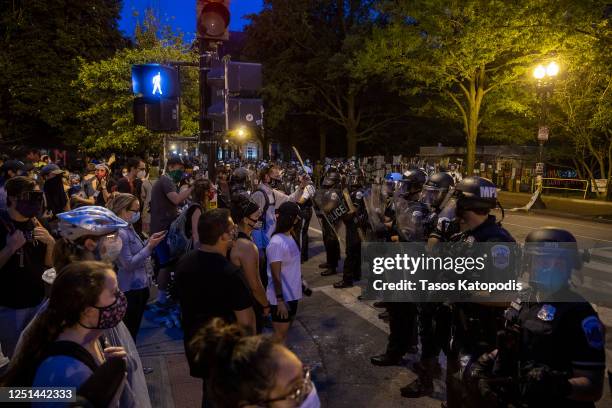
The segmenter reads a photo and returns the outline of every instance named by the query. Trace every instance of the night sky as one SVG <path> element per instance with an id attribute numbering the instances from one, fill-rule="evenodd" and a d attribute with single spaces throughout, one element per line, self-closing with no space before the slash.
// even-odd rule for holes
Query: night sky
<path id="1" fill-rule="evenodd" d="M 120 24 L 120 28 L 127 36 L 132 36 L 137 19 L 133 16 L 134 12 L 138 13 L 140 20 L 144 14 L 144 10 L 151 7 L 156 13 L 162 24 L 166 24 L 171 25 L 174 29 L 185 33 L 187 39 L 192 38 L 195 28 L 195 0 L 124 0 L 124 7 L 122 13 Z M 230 28 L 233 31 L 242 31 L 243 27 L 247 22 L 243 17 L 245 15 L 259 12 L 263 4 L 263 0 L 232 0 L 230 4 L 231 17 Z"/>

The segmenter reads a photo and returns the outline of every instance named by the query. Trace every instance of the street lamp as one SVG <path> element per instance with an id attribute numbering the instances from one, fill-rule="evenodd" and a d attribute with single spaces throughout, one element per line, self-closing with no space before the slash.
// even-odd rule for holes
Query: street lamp
<path id="1" fill-rule="evenodd" d="M 539 126 L 537 139 L 539 143 L 539 162 L 536 168 L 538 173 L 544 174 L 544 143 L 549 139 L 549 128 L 547 125 L 548 108 L 547 103 L 549 98 L 551 97 L 554 86 L 554 79 L 558 74 L 560 69 L 558 64 L 553 60 L 546 65 L 540 64 L 533 69 L 533 77 L 537 80 L 536 85 L 537 96 L 540 100 L 540 105 Z"/>
<path id="2" fill-rule="evenodd" d="M 237 135 L 242 138 L 243 137 L 246 135 L 246 129 L 245 131 L 244 127 L 242 127 L 237 130 Z"/>

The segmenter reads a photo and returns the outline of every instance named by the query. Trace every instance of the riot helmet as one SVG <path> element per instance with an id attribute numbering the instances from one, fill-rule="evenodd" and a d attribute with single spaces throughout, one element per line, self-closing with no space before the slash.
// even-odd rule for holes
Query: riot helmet
<path id="1" fill-rule="evenodd" d="M 425 172 L 419 169 L 410 169 L 403 173 L 402 177 L 397 183 L 396 187 L 396 191 L 403 196 L 408 196 L 420 192 L 423 186 L 427 179 L 427 176 Z"/>
<path id="2" fill-rule="evenodd" d="M 334 170 L 331 170 L 326 174 L 324 179 L 322 183 L 322 187 L 326 188 L 330 188 L 337 187 L 341 182 L 341 177 L 340 173 Z"/>
<path id="3" fill-rule="evenodd" d="M 454 186 L 454 178 L 447 173 L 436 173 L 430 177 L 424 185 L 421 197 L 421 202 L 432 208 L 440 208 L 440 207 L 450 188 Z"/>
<path id="4" fill-rule="evenodd" d="M 545 227 L 534 231 L 527 235 L 523 252 L 524 268 L 529 274 L 529 282 L 537 291 L 547 293 L 554 293 L 561 289 L 568 287 L 573 269 L 580 270 L 582 267 L 582 257 L 579 252 L 576 239 L 569 231 L 554 227 Z"/>
<path id="5" fill-rule="evenodd" d="M 476 176 L 471 176 L 464 179 L 455 186 L 454 195 L 457 200 L 457 212 L 460 217 L 464 211 L 473 210 L 479 211 L 486 210 L 492 210 L 498 205 L 497 196 L 497 189 L 495 184 L 488 179 Z"/>
<path id="6" fill-rule="evenodd" d="M 364 183 L 362 174 L 361 173 L 358 169 L 353 169 L 347 178 L 347 182 L 349 189 L 349 190 L 354 191 L 362 187 Z"/>

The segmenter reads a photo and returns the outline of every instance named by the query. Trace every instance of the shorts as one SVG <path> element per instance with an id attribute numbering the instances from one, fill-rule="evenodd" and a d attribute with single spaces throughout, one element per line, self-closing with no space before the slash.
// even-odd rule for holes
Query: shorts
<path id="1" fill-rule="evenodd" d="M 287 306 L 288 310 L 288 316 L 285 320 L 278 315 L 278 309 L 277 305 L 270 305 L 270 310 L 271 318 L 272 322 L 283 323 L 287 323 L 291 322 L 294 318 L 297 312 L 298 306 L 298 300 L 292 300 L 294 301 L 285 302 Z"/>

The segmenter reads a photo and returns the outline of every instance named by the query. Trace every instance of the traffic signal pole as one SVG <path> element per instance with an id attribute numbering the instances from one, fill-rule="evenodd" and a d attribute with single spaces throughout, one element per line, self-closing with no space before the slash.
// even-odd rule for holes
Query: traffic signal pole
<path id="1" fill-rule="evenodd" d="M 208 117 L 208 111 L 209 99 L 207 82 L 208 80 L 208 74 L 211 68 L 212 54 L 205 39 L 201 38 L 198 40 L 199 48 L 199 87 L 200 101 L 199 124 L 199 146 L 206 146 L 204 150 L 207 156 L 207 166 L 209 179 L 214 181 L 215 173 L 217 144 L 213 134 L 211 121 Z"/>

